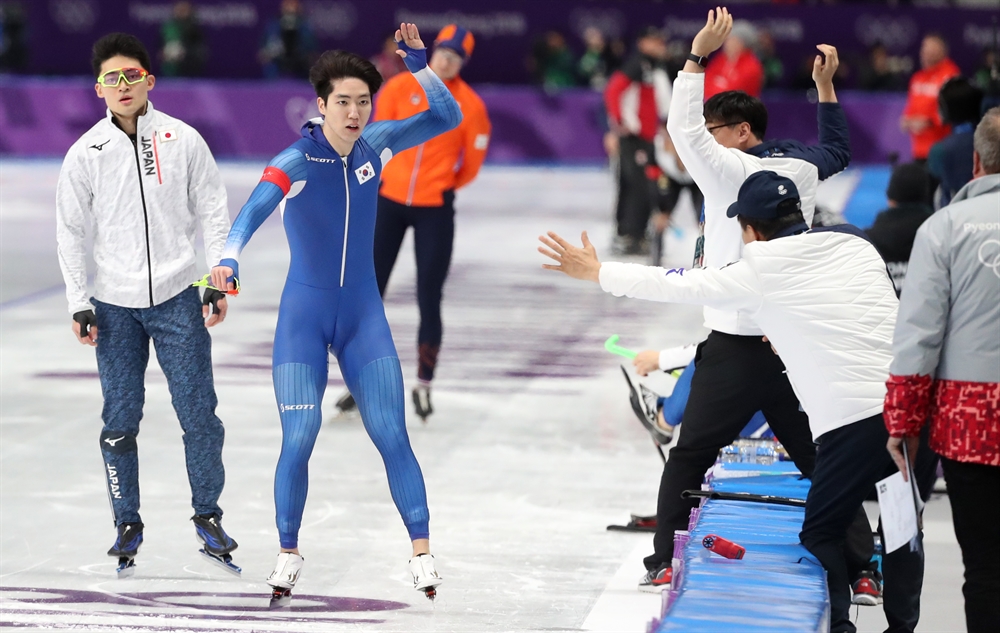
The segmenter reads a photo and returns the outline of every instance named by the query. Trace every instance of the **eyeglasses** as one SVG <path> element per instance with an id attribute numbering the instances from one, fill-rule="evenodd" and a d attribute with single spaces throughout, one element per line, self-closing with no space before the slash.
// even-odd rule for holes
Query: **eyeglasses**
<path id="1" fill-rule="evenodd" d="M 106 87 L 116 87 L 122 79 L 128 85 L 133 85 L 139 83 L 147 77 L 148 73 L 145 69 L 139 68 L 120 68 L 107 71 L 98 78 L 98 83 Z"/>
<path id="2" fill-rule="evenodd" d="M 736 121 L 738 122 L 733 122 L 721 124 L 705 128 L 710 132 L 711 134 L 715 130 L 720 128 L 733 126 L 742 124 L 745 121 Z"/>

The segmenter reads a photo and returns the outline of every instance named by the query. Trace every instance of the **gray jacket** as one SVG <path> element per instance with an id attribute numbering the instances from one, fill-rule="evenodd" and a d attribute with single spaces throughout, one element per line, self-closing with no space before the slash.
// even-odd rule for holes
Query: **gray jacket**
<path id="1" fill-rule="evenodd" d="M 935 213 L 920 227 L 915 240 L 901 297 L 893 344 L 893 359 L 889 372 L 895 376 L 930 375 L 937 380 L 948 380 L 991 383 L 1000 382 L 1000 173 L 972 180 L 956 194 L 951 204 Z"/>

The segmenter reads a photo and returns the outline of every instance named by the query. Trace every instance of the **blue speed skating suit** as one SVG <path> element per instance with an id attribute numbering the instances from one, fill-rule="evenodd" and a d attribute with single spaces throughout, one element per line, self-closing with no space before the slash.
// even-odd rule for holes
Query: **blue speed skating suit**
<path id="1" fill-rule="evenodd" d="M 232 267 L 238 278 L 237 257 L 253 233 L 280 203 L 284 203 L 283 220 L 291 255 L 287 279 L 281 298 L 273 351 L 273 381 L 284 435 L 275 477 L 276 520 L 282 548 L 296 548 L 308 485 L 308 463 L 322 420 L 320 407 L 327 381 L 329 351 L 337 357 L 345 380 L 356 401 L 366 429 L 384 460 L 391 494 L 411 539 L 428 538 L 428 512 L 423 478 L 405 429 L 402 373 L 378 291 L 373 261 L 373 240 L 380 172 L 395 153 L 413 147 L 457 126 L 463 115 L 444 84 L 426 65 L 424 51 L 409 52 L 405 60 L 427 94 L 429 109 L 405 120 L 376 122 L 368 125 L 348 156 L 340 157 L 325 138 L 319 118 L 302 127 L 302 137 L 272 160 L 234 223 L 220 264 Z"/>

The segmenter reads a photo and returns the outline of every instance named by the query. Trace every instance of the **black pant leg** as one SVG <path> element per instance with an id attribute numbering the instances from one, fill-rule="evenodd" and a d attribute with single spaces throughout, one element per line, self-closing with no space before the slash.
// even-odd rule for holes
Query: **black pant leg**
<path id="1" fill-rule="evenodd" d="M 700 488 L 705 472 L 714 462 L 720 449 L 736 439 L 742 429 L 759 408 L 759 391 L 755 389 L 757 376 L 761 373 L 754 337 L 742 337 L 712 331 L 699 347 L 688 402 L 683 415 L 684 421 L 677 444 L 672 448 L 661 477 L 657 508 L 657 528 L 654 538 L 654 553 L 643 560 L 647 569 L 654 569 L 672 560 L 674 530 L 686 529 L 691 509 L 698 503 L 680 497 L 684 490 Z"/>
<path id="2" fill-rule="evenodd" d="M 454 232 L 454 192 L 446 192 L 444 206 L 420 208 L 414 222 L 415 253 L 417 268 L 417 292 L 420 320 L 418 335 L 418 353 L 419 357 L 418 378 L 425 381 L 432 381 L 443 334 L 441 311 L 443 289 L 449 270 L 453 250 Z"/>
<path id="3" fill-rule="evenodd" d="M 410 224 L 408 217 L 409 208 L 401 204 L 380 195 L 378 199 L 377 213 L 375 225 L 373 253 L 376 276 L 380 295 L 384 296 L 385 289 L 396 260 L 407 229 Z"/>
<path id="4" fill-rule="evenodd" d="M 941 460 L 944 471 L 951 506 L 956 537 L 960 546 L 965 570 L 963 592 L 965 599 L 966 626 L 969 633 L 983 633 L 1000 631 L 1000 535 L 1000 507 L 995 500 L 1000 499 L 1000 467 L 952 460 L 942 456 Z"/>
<path id="5" fill-rule="evenodd" d="M 888 437 L 881 414 L 833 430 L 818 438 L 816 466 L 807 499 L 805 517 L 800 535 L 801 542 L 823 565 L 827 571 L 831 610 L 831 633 L 855 632 L 856 628 L 850 620 L 849 611 L 851 600 L 845 545 L 848 528 L 856 518 L 858 510 L 870 489 L 884 473 L 891 460 L 884 446 Z"/>
<path id="6" fill-rule="evenodd" d="M 653 188 L 645 172 L 646 166 L 652 163 L 654 150 L 652 144 L 637 136 L 624 136 L 620 139 L 619 168 L 619 193 L 616 214 L 618 235 L 638 240 L 644 238 L 647 223 L 655 202 L 651 196 Z"/>

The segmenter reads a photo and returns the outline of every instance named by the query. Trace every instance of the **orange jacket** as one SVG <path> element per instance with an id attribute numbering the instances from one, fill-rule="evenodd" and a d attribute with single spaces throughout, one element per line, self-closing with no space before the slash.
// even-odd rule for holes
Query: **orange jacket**
<path id="1" fill-rule="evenodd" d="M 903 115 L 907 117 L 924 117 L 930 119 L 931 123 L 918 133 L 911 133 L 912 154 L 915 159 L 926 159 L 933 144 L 946 137 L 950 131 L 950 127 L 941 122 L 937 99 L 941 86 L 949 79 L 960 74 L 960 69 L 951 60 L 946 58 L 932 67 L 915 72 L 910 80 L 908 97 Z"/>
<path id="2" fill-rule="evenodd" d="M 457 77 L 444 83 L 460 106 L 463 114 L 463 120 L 457 127 L 418 146 L 399 153 L 383 168 L 380 195 L 407 206 L 443 206 L 443 191 L 459 189 L 473 180 L 481 167 L 487 151 L 491 126 L 484 103 L 468 84 Z M 427 99 L 421 87 L 411 73 L 400 73 L 387 81 L 379 92 L 374 120 L 396 120 L 403 119 L 428 109 Z"/>

